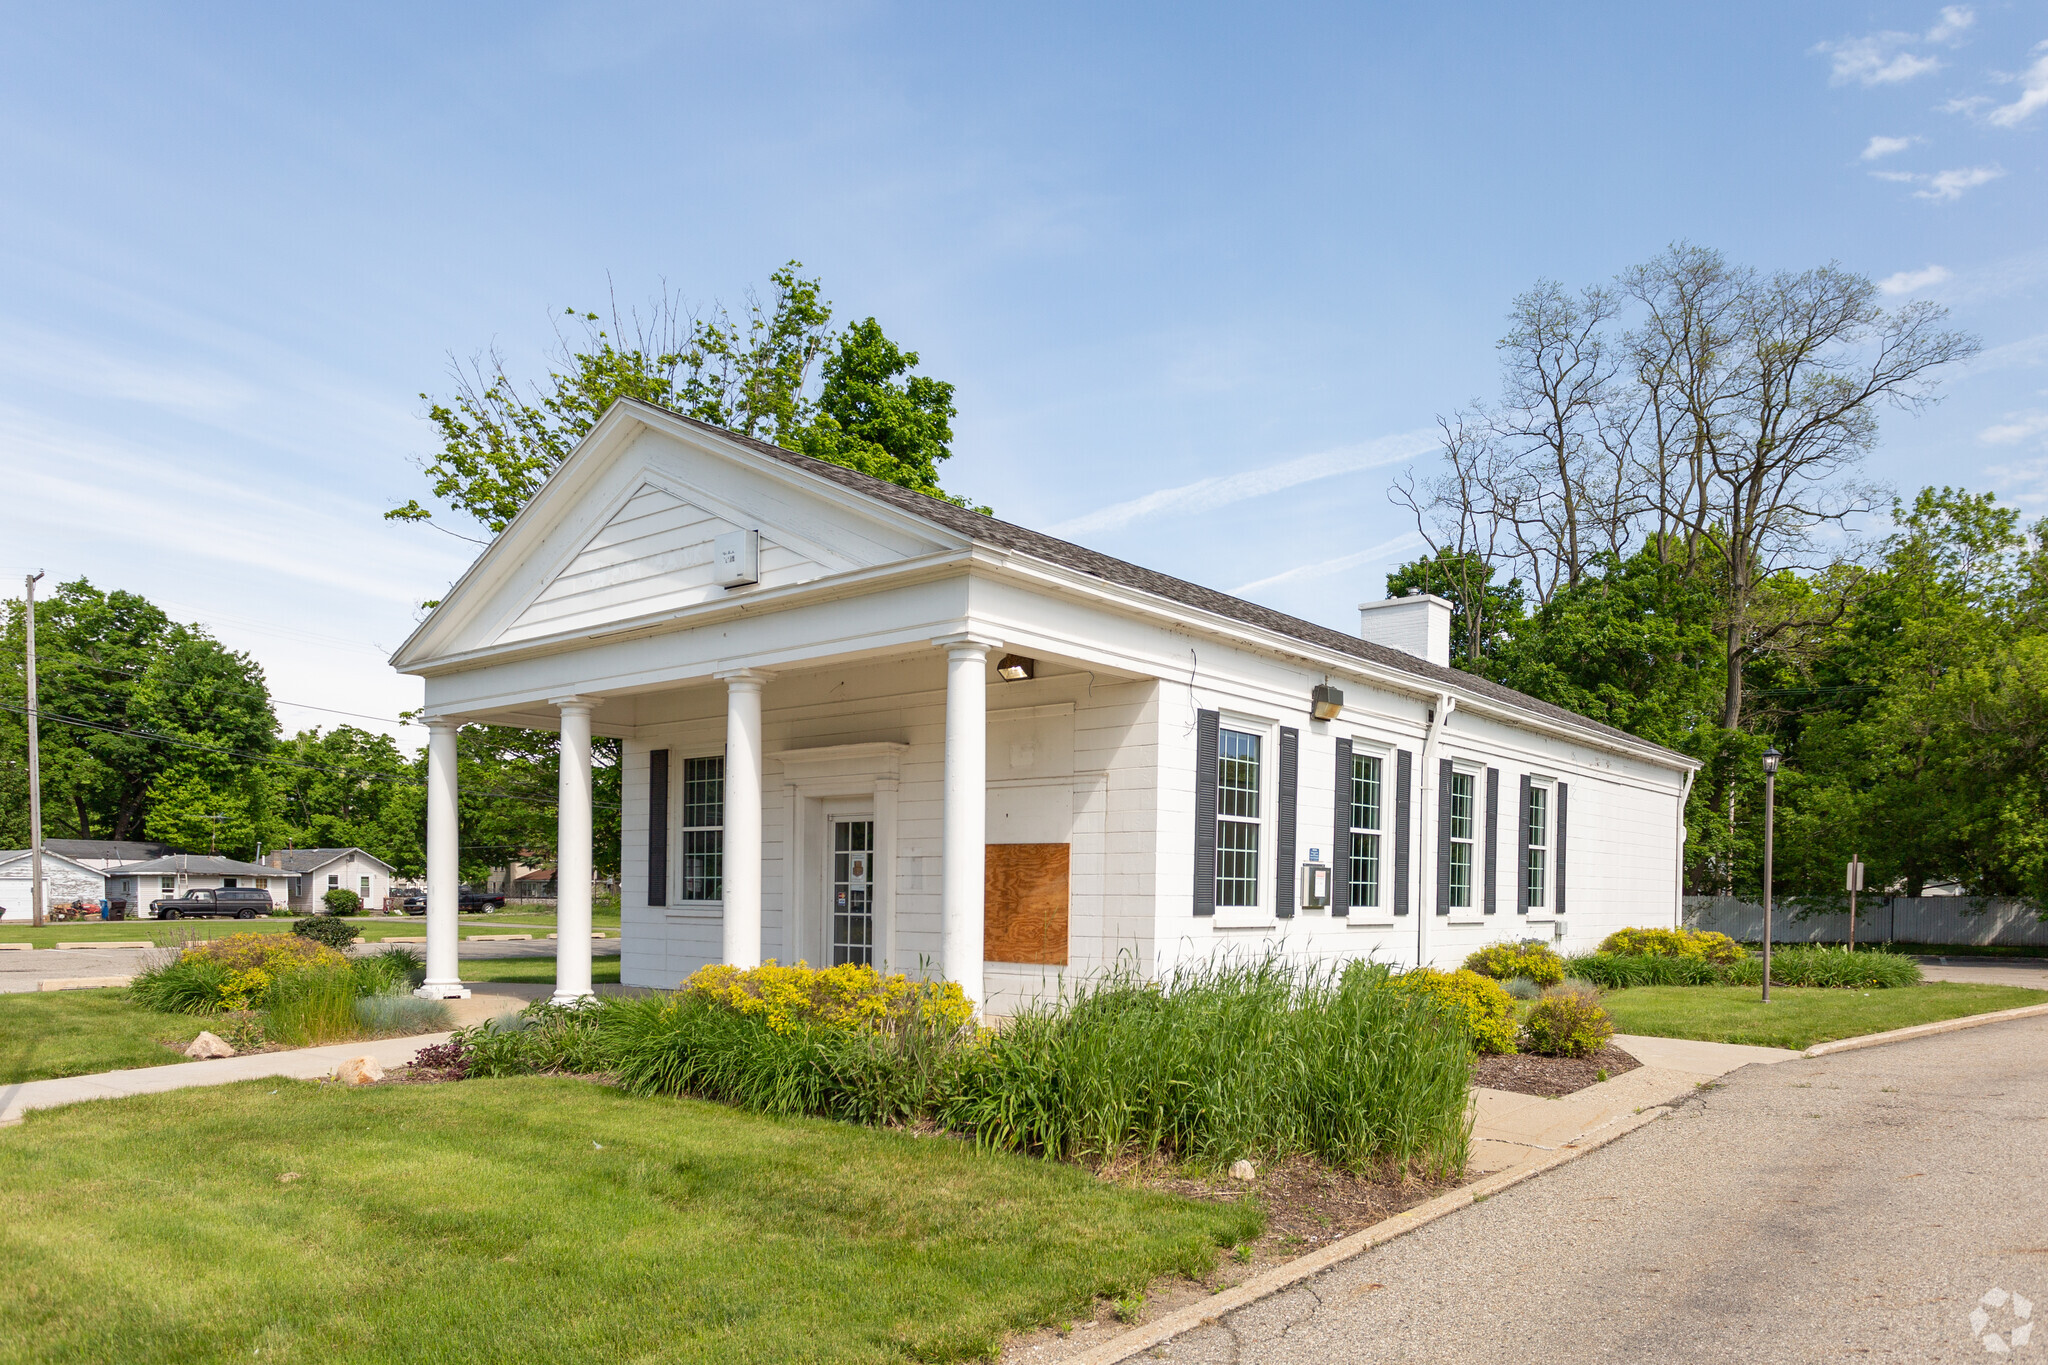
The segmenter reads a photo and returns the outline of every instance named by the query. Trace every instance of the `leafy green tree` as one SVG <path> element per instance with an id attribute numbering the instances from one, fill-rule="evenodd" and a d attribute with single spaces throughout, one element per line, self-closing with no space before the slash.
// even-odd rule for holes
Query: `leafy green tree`
<path id="1" fill-rule="evenodd" d="M 742 319 L 719 307 L 706 317 L 695 317 L 665 296 L 646 318 L 568 312 L 584 329 L 580 339 L 564 338 L 546 377 L 528 386 L 515 381 L 494 352 L 456 369 L 456 393 L 442 401 L 422 393 L 441 448 L 425 466 L 433 497 L 495 532 L 501 530 L 616 400 L 635 397 L 729 430 L 799 450 L 941 498 L 936 464 L 950 456 L 952 385 L 913 373 L 919 356 L 896 347 L 872 318 L 837 336 L 817 280 L 801 278 L 795 261 L 772 274 L 772 295 L 766 303 L 750 293 Z M 415 499 L 386 513 L 389 519 L 430 522 L 434 512 Z"/>
<path id="2" fill-rule="evenodd" d="M 129 712 L 163 752 L 163 767 L 151 782 L 147 833 L 154 839 L 191 849 L 202 847 L 240 858 L 253 857 L 259 844 L 274 845 L 278 831 L 272 797 L 272 771 L 267 761 L 276 739 L 276 722 L 263 672 L 251 656 L 227 649 L 194 627 L 176 627 L 168 647 L 155 655 L 138 681 Z"/>
<path id="3" fill-rule="evenodd" d="M 1451 659 L 1454 666 L 1480 672 L 1484 660 L 1494 655 L 1524 614 L 1524 593 L 1519 578 L 1500 584 L 1494 582 L 1498 570 L 1478 554 L 1445 547 L 1433 554 L 1402 565 L 1386 575 L 1387 596 L 1396 598 L 1415 590 L 1441 596 L 1452 603 Z"/>
<path id="4" fill-rule="evenodd" d="M 271 769 L 283 842 L 296 847 L 361 847 L 390 863 L 401 877 L 423 876 L 424 776 L 417 761 L 402 752 L 392 737 L 341 724 L 323 734 L 318 728 L 302 731 L 279 746 Z"/>

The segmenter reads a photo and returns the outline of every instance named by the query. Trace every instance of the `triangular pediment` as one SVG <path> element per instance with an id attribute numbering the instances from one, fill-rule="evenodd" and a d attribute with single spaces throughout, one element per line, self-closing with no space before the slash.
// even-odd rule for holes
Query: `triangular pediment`
<path id="1" fill-rule="evenodd" d="M 684 422 L 666 423 L 621 404 L 600 423 L 438 606 L 393 661 L 401 668 L 656 620 L 699 606 L 773 591 L 958 547 L 964 541 L 928 523 Z M 713 582 L 713 545 L 722 534 L 752 530 L 759 535 L 758 583 L 735 590 Z"/>

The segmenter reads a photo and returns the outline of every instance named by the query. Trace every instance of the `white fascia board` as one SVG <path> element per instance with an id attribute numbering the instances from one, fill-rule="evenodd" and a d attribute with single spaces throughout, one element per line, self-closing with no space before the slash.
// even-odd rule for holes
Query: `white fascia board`
<path id="1" fill-rule="evenodd" d="M 1163 617 L 1186 629 L 1220 637 L 1235 644 L 1301 662 L 1319 670 L 1350 675 L 1386 689 L 1426 699 L 1450 694 L 1459 706 L 1518 727 L 1540 731 L 1613 752 L 1623 753 L 1675 771 L 1694 771 L 1703 765 L 1697 760 L 1642 742 L 1629 742 L 1544 717 L 1483 697 L 1450 684 L 1439 684 L 1353 656 L 1319 648 L 1298 638 L 1105 580 L 1022 554 L 1001 554 L 998 566 L 1005 572 L 1028 578 L 1060 592 L 1101 602 L 1125 613 Z"/>
<path id="2" fill-rule="evenodd" d="M 467 598 L 487 600 L 502 578 L 518 567 L 520 561 L 507 549 L 528 536 L 527 528 L 551 515 L 556 504 L 572 497 L 603 466 L 606 457 L 644 430 L 655 430 L 683 444 L 712 452 L 741 464 L 765 478 L 922 539 L 954 544 L 964 553 L 973 542 L 939 524 L 848 489 L 830 479 L 757 452 L 739 442 L 684 422 L 659 407 L 630 398 L 617 401 L 553 472 L 509 524 L 490 543 L 392 657 L 391 664 L 399 672 L 418 673 L 466 658 L 489 657 L 490 651 L 438 658 L 428 650 L 429 639 L 445 625 L 456 625 Z M 542 642 L 522 641 L 516 649 Z"/>

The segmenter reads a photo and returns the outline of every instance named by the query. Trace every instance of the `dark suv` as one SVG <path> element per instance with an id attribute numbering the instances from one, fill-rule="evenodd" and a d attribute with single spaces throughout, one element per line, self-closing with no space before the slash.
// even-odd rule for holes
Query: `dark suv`
<path id="1" fill-rule="evenodd" d="M 163 898 L 151 902 L 151 909 L 159 920 L 207 917 L 230 917 L 244 920 L 267 916 L 274 907 L 268 890 L 251 887 L 225 887 L 216 889 L 194 889 L 177 898 Z"/>
<path id="2" fill-rule="evenodd" d="M 503 894 L 480 891 L 465 887 L 458 890 L 458 910 L 462 913 L 488 913 L 505 907 L 506 898 Z M 424 915 L 426 911 L 426 896 L 424 892 L 412 892 L 402 896 L 401 907 L 407 915 Z"/>

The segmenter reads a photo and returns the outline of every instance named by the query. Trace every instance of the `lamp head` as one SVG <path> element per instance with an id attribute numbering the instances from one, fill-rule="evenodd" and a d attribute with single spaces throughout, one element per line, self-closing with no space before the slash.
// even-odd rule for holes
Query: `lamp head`
<path id="1" fill-rule="evenodd" d="M 1324 721 L 1333 720 L 1340 714 L 1344 704 L 1344 698 L 1341 690 L 1326 683 L 1315 687 L 1312 693 L 1312 715 L 1314 719 Z"/>
<path id="2" fill-rule="evenodd" d="M 1774 775 L 1778 772 L 1782 755 L 1773 745 L 1762 754 L 1761 759 L 1764 772 L 1768 775 Z"/>

